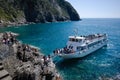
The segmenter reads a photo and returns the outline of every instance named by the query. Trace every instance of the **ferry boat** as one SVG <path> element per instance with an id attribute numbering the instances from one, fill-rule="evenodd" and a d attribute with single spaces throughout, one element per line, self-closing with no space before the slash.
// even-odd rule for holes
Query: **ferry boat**
<path id="1" fill-rule="evenodd" d="M 69 39 L 65 47 L 60 49 L 57 49 L 53 51 L 54 55 L 55 55 L 64 59 L 65 59 L 80 58 L 85 56 L 101 48 L 106 45 L 107 45 L 107 35 L 105 34 L 90 34 L 92 35 L 82 36 L 69 36 Z"/>

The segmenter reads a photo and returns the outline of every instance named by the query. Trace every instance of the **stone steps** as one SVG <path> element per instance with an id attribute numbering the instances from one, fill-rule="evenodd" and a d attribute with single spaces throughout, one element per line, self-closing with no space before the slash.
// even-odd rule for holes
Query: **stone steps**
<path id="1" fill-rule="evenodd" d="M 0 80 L 10 75 L 9 74 L 6 70 L 5 70 L 1 70 L 0 73 Z"/>
<path id="2" fill-rule="evenodd" d="M 6 77 L 1 79 L 2 80 L 11 80 L 13 79 L 9 76 Z"/>
<path id="3" fill-rule="evenodd" d="M 2 65 L 2 62 L 0 60 L 0 65 Z"/>
<path id="4" fill-rule="evenodd" d="M 0 62 L 0 80 L 12 80 L 12 79 L 9 74 L 5 69 L 4 71 L 4 68 L 2 64 L 2 62 Z"/>

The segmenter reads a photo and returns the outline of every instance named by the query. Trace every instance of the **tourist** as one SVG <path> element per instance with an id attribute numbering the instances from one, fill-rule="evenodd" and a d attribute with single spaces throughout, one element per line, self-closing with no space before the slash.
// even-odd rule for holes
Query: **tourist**
<path id="1" fill-rule="evenodd" d="M 3 38 L 2 42 L 4 43 L 2 44 L 6 44 L 6 38 Z"/>
<path id="2" fill-rule="evenodd" d="M 22 60 L 22 53 L 19 51 L 18 51 L 16 56 L 18 56 L 16 57 L 20 60 Z"/>
<path id="3" fill-rule="evenodd" d="M 47 66 L 48 66 L 48 64 L 47 57 L 45 56 L 43 56 L 44 61 L 44 65 Z"/>
<path id="4" fill-rule="evenodd" d="M 48 55 L 48 62 L 52 62 L 52 59 L 50 55 Z"/>

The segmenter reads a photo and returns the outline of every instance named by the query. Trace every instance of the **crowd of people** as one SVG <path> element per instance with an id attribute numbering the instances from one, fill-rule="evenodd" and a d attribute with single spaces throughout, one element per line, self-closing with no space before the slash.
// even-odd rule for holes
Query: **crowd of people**
<path id="1" fill-rule="evenodd" d="M 52 59 L 50 55 L 47 55 L 49 56 L 44 55 L 41 60 L 43 61 L 43 66 L 48 66 L 51 61 L 52 63 Z"/>
<path id="2" fill-rule="evenodd" d="M 86 36 L 85 35 L 86 39 L 91 40 L 96 38 L 100 38 L 101 37 L 106 36 L 106 34 L 101 34 L 97 33 L 99 34 L 93 34 Z"/>
<path id="3" fill-rule="evenodd" d="M 15 35 L 14 35 L 10 32 L 6 32 L 2 34 L 2 40 L 1 41 L 3 44 L 12 45 L 17 42 L 16 37 L 15 39 Z"/>
<path id="4" fill-rule="evenodd" d="M 73 46 L 70 45 L 70 46 L 67 47 L 67 46 L 63 48 L 54 50 L 53 52 L 54 54 L 65 53 L 65 54 L 74 53 Z"/>
<path id="5" fill-rule="evenodd" d="M 7 45 L 10 47 L 13 47 L 14 43 L 16 45 L 17 49 L 16 55 L 18 59 L 25 61 L 27 61 L 27 60 L 32 58 L 33 60 L 34 56 L 39 56 L 39 53 L 38 49 L 32 47 L 26 44 L 23 44 L 19 42 L 16 38 L 16 35 L 18 34 L 10 32 L 4 32 L 6 33 L 2 33 L 1 36 L 2 36 L 0 40 L 0 43 Z"/>
<path id="6" fill-rule="evenodd" d="M 10 47 L 13 47 L 14 43 L 16 46 L 15 45 L 16 49 L 16 56 L 18 59 L 23 61 L 24 62 L 29 61 L 27 60 L 34 61 L 35 58 L 40 56 L 39 49 L 34 47 L 35 46 L 31 46 L 27 44 L 20 43 L 16 38 L 16 34 L 11 32 L 6 32 L 1 34 L 0 35 L 1 36 L 2 36 L 0 39 L 0 43 L 7 45 Z M 46 56 L 41 55 L 43 56 L 41 57 L 40 57 L 44 64 L 45 66 L 46 64 L 46 67 L 51 60 L 52 62 L 51 57 L 50 55 Z"/>

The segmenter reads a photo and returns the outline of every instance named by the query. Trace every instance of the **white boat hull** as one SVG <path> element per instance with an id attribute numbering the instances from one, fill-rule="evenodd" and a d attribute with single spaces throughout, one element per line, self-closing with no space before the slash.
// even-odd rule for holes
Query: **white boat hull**
<path id="1" fill-rule="evenodd" d="M 69 59 L 76 58 L 80 58 L 85 56 L 103 47 L 103 46 L 107 45 L 107 42 L 102 43 L 95 46 L 88 49 L 85 49 L 87 50 L 82 52 L 78 51 L 74 53 L 67 54 L 63 53 L 58 55 L 60 57 L 64 59 Z"/>

